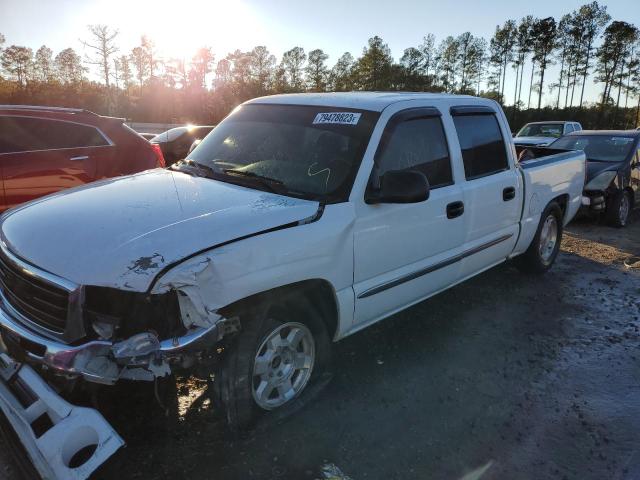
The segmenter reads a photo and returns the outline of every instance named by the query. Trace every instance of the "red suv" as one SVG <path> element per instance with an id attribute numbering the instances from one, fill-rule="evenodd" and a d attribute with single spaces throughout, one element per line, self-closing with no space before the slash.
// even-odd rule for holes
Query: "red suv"
<path id="1" fill-rule="evenodd" d="M 101 116 L 85 110 L 65 108 L 13 105 L 0 106 L 0 167 L 2 187 L 0 191 L 0 211 L 30 200 L 64 189 L 84 184 L 100 179 L 135 173 L 148 169 L 165 166 L 161 150 L 157 145 L 153 145 L 123 123 L 123 119 Z"/>

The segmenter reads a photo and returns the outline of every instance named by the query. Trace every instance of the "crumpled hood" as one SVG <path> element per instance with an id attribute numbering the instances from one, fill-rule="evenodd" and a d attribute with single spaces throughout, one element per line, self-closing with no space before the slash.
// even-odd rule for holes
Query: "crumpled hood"
<path id="1" fill-rule="evenodd" d="M 526 145 L 531 146 L 536 145 L 547 144 L 553 142 L 558 138 L 552 137 L 539 137 L 533 136 L 535 137 L 514 137 L 514 143 L 517 145 Z"/>
<path id="2" fill-rule="evenodd" d="M 79 284 L 108 286 L 137 291 L 146 291 L 156 274 L 164 267 L 201 250 L 259 232 L 308 218 L 317 213 L 318 203 L 273 194 L 179 172 L 158 169 L 139 174 L 100 182 L 54 194 L 8 212 L 0 223 L 1 237 L 12 252 L 33 265 Z"/>

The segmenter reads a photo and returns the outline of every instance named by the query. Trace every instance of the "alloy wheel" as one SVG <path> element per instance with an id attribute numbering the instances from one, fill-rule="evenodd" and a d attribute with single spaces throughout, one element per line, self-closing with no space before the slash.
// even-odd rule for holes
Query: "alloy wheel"
<path id="1" fill-rule="evenodd" d="M 258 406 L 266 410 L 271 410 L 279 407 L 295 398 L 304 388 L 310 379 L 315 359 L 315 345 L 312 333 L 306 325 L 295 322 L 289 322 L 279 326 L 269 333 L 258 349 L 254 359 L 252 375 L 252 391 L 253 397 Z"/>
<path id="2" fill-rule="evenodd" d="M 558 224 L 555 216 L 551 214 L 545 220 L 540 234 L 539 247 L 539 253 L 542 260 L 547 266 L 550 263 L 555 249 L 558 237 Z"/>

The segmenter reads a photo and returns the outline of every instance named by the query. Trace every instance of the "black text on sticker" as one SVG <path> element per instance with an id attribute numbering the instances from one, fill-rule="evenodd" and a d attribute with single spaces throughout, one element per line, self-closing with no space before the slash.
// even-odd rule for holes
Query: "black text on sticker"
<path id="1" fill-rule="evenodd" d="M 342 112 L 329 112 L 325 113 L 318 113 L 314 119 L 313 124 L 335 124 L 356 125 L 358 122 L 361 115 L 360 113 Z"/>

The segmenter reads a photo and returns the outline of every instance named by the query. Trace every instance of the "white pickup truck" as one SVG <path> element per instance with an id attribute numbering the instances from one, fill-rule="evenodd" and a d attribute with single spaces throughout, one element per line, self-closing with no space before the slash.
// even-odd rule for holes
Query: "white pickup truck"
<path id="1" fill-rule="evenodd" d="M 122 379 L 151 381 L 216 356 L 214 387 L 231 423 L 245 426 L 258 414 L 281 408 L 300 395 L 327 366 L 332 343 L 511 258 L 526 272 L 543 273 L 554 263 L 564 228 L 580 208 L 585 172 L 583 152 L 561 152 L 518 165 L 508 123 L 498 103 L 485 99 L 435 94 L 383 93 L 335 93 L 272 96 L 245 102 L 220 123 L 185 160 L 172 167 L 109 180 L 52 195 L 7 212 L 0 221 L 0 329 L 4 353 L 0 356 L 0 407 L 41 475 L 50 478 L 84 478 L 124 443 L 97 411 L 68 404 L 58 393 L 61 382 L 113 384 Z"/>
<path id="2" fill-rule="evenodd" d="M 566 135 L 575 131 L 581 131 L 582 127 L 580 123 L 571 121 L 544 121 L 540 122 L 534 122 L 528 123 L 521 128 L 517 134 L 515 134 L 513 139 L 516 146 L 527 147 L 538 147 L 547 146 L 562 136 Z"/>

